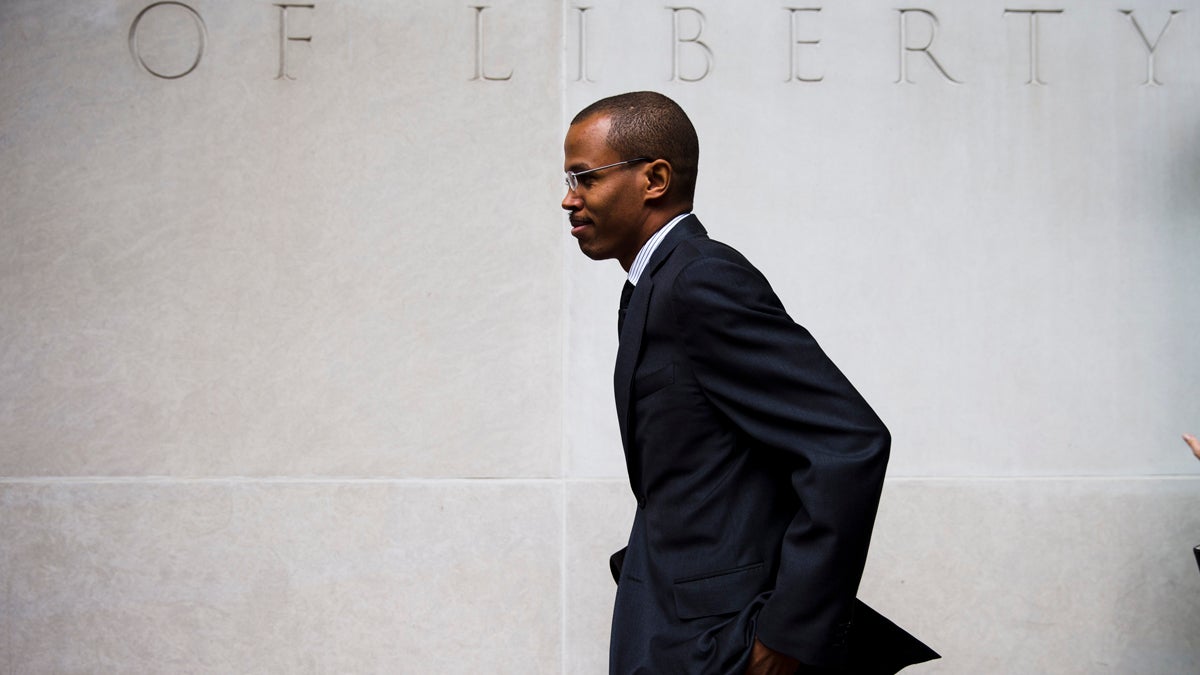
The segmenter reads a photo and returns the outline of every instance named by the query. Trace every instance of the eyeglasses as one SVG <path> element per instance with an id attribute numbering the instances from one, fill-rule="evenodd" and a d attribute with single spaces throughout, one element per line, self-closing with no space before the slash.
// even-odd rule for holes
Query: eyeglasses
<path id="1" fill-rule="evenodd" d="M 565 182 L 570 191 L 575 192 L 579 185 L 579 177 L 606 169 L 638 162 L 651 161 L 649 157 L 641 157 L 614 163 L 578 172 L 568 171 L 565 172 Z"/>

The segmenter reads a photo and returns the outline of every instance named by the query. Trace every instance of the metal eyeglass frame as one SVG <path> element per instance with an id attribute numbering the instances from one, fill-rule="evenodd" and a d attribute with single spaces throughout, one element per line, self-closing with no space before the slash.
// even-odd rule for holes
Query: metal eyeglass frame
<path id="1" fill-rule="evenodd" d="M 576 192 L 579 184 L 578 177 L 606 169 L 628 164 L 645 161 L 651 161 L 650 157 L 639 157 L 632 159 L 618 162 L 578 172 L 568 171 L 565 172 L 565 183 L 570 191 Z"/>

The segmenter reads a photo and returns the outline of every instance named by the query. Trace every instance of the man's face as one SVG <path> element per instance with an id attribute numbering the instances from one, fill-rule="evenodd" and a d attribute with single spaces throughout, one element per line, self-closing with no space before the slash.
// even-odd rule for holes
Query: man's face
<path id="1" fill-rule="evenodd" d="M 594 260 L 616 258 L 627 270 L 648 236 L 643 236 L 646 215 L 639 188 L 644 181 L 639 170 L 644 164 L 636 163 L 611 167 L 579 177 L 576 190 L 568 189 L 561 206 L 568 211 L 572 237 L 576 238 L 583 253 Z M 579 172 L 631 159 L 618 156 L 606 141 L 610 120 L 605 114 L 588 118 L 569 127 L 564 144 L 565 157 L 564 170 Z"/>

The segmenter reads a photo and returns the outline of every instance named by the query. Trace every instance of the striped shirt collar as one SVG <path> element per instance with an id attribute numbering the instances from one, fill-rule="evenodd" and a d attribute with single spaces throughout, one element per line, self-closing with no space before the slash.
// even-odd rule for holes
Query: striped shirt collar
<path id="1" fill-rule="evenodd" d="M 628 279 L 631 284 L 636 285 L 640 278 L 652 255 L 672 228 L 691 213 L 689 212 L 678 215 L 657 231 L 651 237 L 643 246 L 635 258 L 628 272 Z"/>

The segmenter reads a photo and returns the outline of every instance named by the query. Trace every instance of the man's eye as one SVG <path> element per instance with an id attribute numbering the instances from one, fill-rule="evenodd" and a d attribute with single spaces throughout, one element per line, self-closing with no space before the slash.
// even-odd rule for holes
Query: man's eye
<path id="1" fill-rule="evenodd" d="M 596 180 L 594 176 L 589 174 L 577 178 L 579 184 L 586 187 L 594 184 Z"/>

